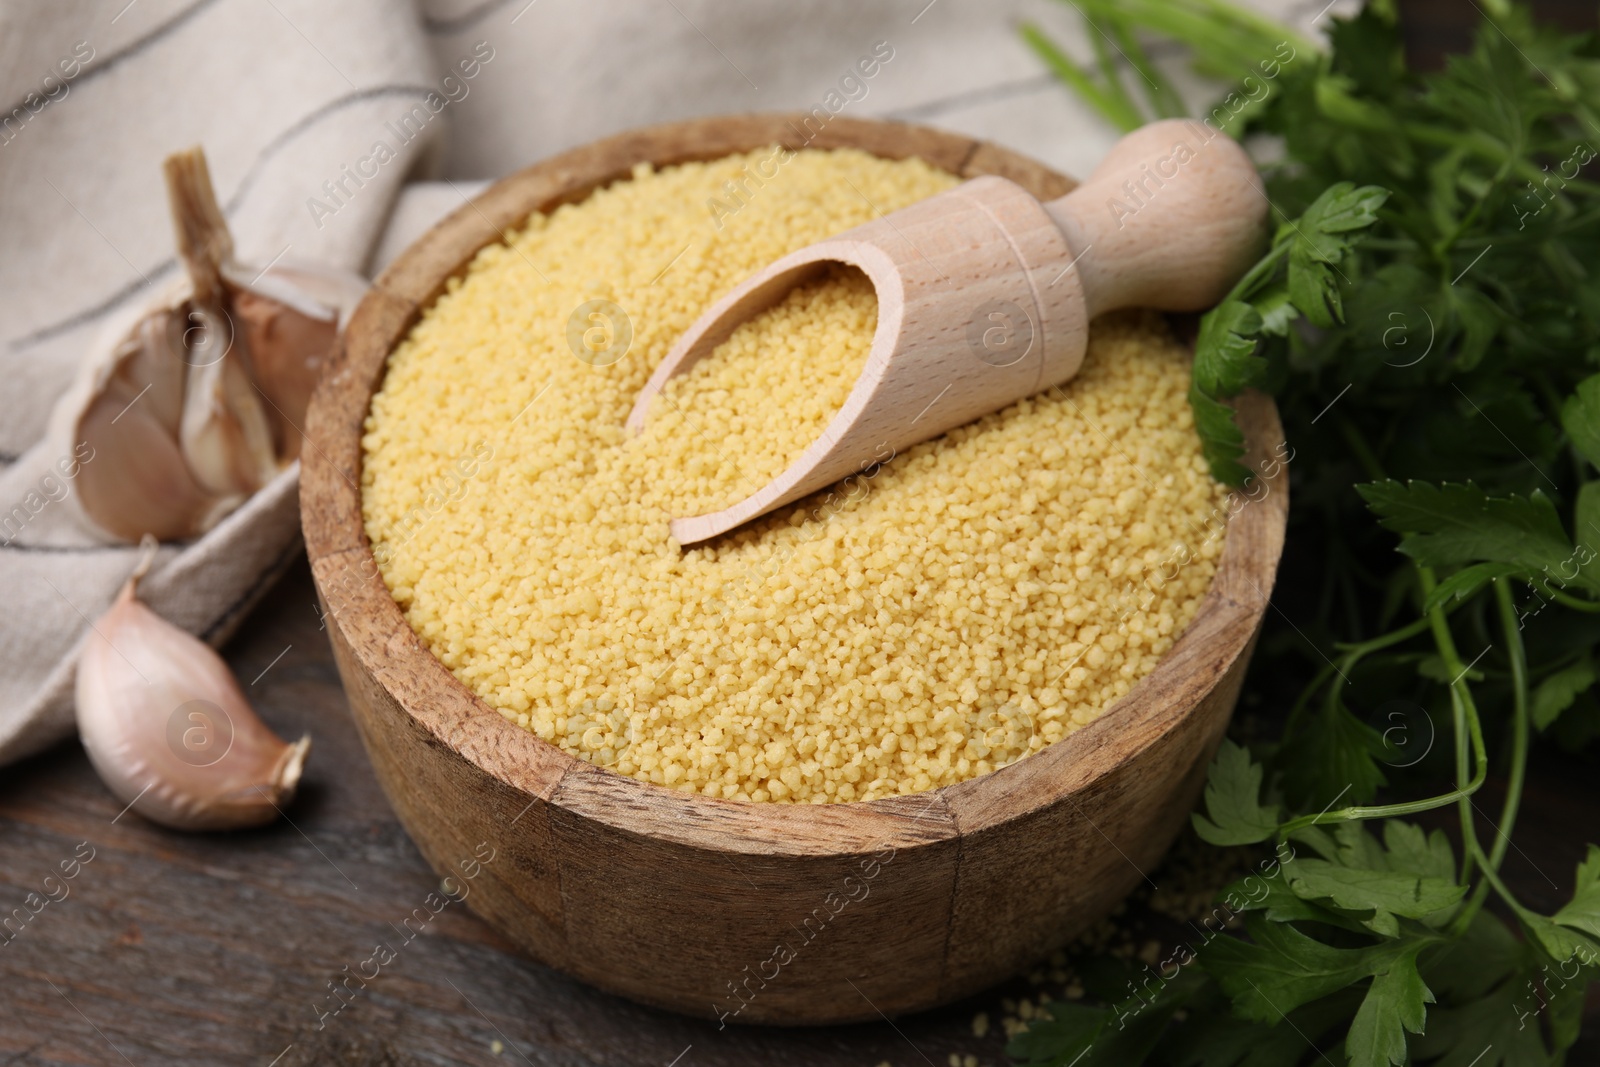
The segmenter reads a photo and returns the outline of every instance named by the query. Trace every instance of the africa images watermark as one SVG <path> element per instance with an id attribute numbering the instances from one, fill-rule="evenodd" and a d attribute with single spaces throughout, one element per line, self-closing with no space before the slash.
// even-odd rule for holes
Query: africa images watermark
<path id="1" fill-rule="evenodd" d="M 395 929 L 400 936 L 397 947 L 387 940 L 376 945 L 369 956 L 357 963 L 354 972 L 347 963 L 341 973 L 326 983 L 329 993 L 312 1004 L 319 1030 L 325 1029 L 329 1020 L 351 1005 L 366 986 L 381 975 L 383 968 L 393 963 L 405 947 L 429 929 L 429 923 L 450 904 L 463 902 L 471 892 L 469 884 L 496 858 L 497 850 L 484 841 L 475 846 L 473 854 L 453 866 L 455 873 L 442 879 L 440 893 L 428 892 L 423 904 L 407 915 Z M 332 1007 L 323 1006 L 331 1000 Z"/>
<path id="2" fill-rule="evenodd" d="M 1168 182 L 1177 179 L 1185 166 L 1191 162 L 1247 108 L 1262 103 L 1271 93 L 1270 83 L 1297 57 L 1297 51 L 1286 40 L 1278 43 L 1274 56 L 1257 64 L 1261 77 L 1247 75 L 1241 83 L 1242 94 L 1238 91 L 1230 92 L 1200 122 L 1207 132 L 1198 146 L 1182 141 L 1175 143 L 1168 154 L 1150 163 L 1141 164 L 1141 177 L 1124 181 L 1122 188 L 1123 198 L 1110 197 L 1105 204 L 1121 230 L 1129 219 L 1151 204 Z"/>
<path id="3" fill-rule="evenodd" d="M 839 890 L 829 891 L 821 903 L 810 911 L 794 928 L 800 938 L 778 940 L 769 956 L 755 965 L 755 973 L 748 964 L 741 971 L 742 977 L 727 981 L 729 1000 L 737 1006 L 724 1006 L 728 1002 L 711 1004 L 719 1020 L 719 1030 L 726 1028 L 728 1020 L 736 1017 L 770 984 L 779 978 L 784 968 L 793 963 L 804 949 L 814 942 L 851 904 L 866 900 L 871 891 L 871 883 L 896 856 L 895 846 L 884 843 L 871 854 L 860 859 L 857 864 L 858 874 L 853 873 L 843 877 Z"/>
<path id="4" fill-rule="evenodd" d="M 1261 861 L 1254 872 L 1246 876 L 1237 887 L 1230 889 L 1209 915 L 1205 916 L 1196 930 L 1201 949 L 1252 908 L 1260 906 L 1270 893 L 1269 881 L 1280 876 L 1284 867 L 1293 862 L 1296 855 L 1294 848 L 1286 842 L 1279 842 L 1271 858 Z M 1117 1016 L 1118 1029 L 1122 1030 L 1145 1010 L 1155 1005 L 1158 994 L 1189 965 L 1199 958 L 1197 949 L 1186 942 L 1177 945 L 1167 957 L 1154 966 L 1147 965 L 1146 975 L 1138 987 L 1131 978 L 1127 983 L 1129 996 L 1111 1007 Z"/>
<path id="5" fill-rule="evenodd" d="M 865 99 L 869 92 L 869 83 L 895 55 L 894 47 L 885 39 L 875 43 L 870 54 L 862 57 L 841 75 L 835 88 L 831 88 L 817 105 L 809 109 L 798 128 L 790 125 L 800 141 L 800 149 L 808 146 L 819 136 L 830 121 L 848 105 Z M 767 156 L 753 164 L 743 166 L 740 178 L 727 180 L 722 191 L 726 199 L 715 196 L 708 197 L 706 205 L 715 229 L 722 230 L 725 220 L 746 207 L 755 192 L 777 177 L 782 167 L 794 159 L 799 149 L 776 145 Z"/>
<path id="6" fill-rule="evenodd" d="M 41 475 L 36 485 L 30 487 L 23 497 L 8 510 L 0 514 L 0 531 L 4 536 L 0 544 L 10 546 L 33 520 L 51 504 L 65 499 L 71 494 L 71 486 L 84 466 L 95 458 L 96 450 L 85 441 L 74 446 L 72 453 L 58 458 L 52 469 Z"/>
<path id="7" fill-rule="evenodd" d="M 701 602 L 709 613 L 723 620 L 733 618 L 741 608 L 758 603 L 768 580 L 782 573 L 803 547 L 825 536 L 831 520 L 855 506 L 870 493 L 870 483 L 897 454 L 885 440 L 874 451 L 874 458 L 861 461 L 856 472 L 817 496 L 806 517 L 813 523 L 811 533 L 794 540 L 787 540 L 777 546 L 771 556 L 754 563 L 747 563 Z M 619 698 L 608 694 L 585 700 L 569 711 L 569 735 L 575 734 L 588 762 L 598 766 L 628 770 L 619 766 L 640 738 L 635 716 L 639 711 L 634 694 L 628 690 Z M 665 677 L 677 664 L 676 656 L 657 678 Z M 979 723 L 979 731 L 993 728 Z"/>
<path id="8" fill-rule="evenodd" d="M 328 611 L 320 616 L 325 627 L 327 614 L 336 615 L 364 584 L 382 576 L 382 571 L 397 550 L 406 544 L 451 503 L 463 499 L 471 482 L 491 468 L 495 453 L 494 445 L 478 440 L 469 451 L 457 458 L 418 502 L 404 512 L 395 523 L 393 535 L 371 545 L 371 552 L 361 558 L 355 568 L 347 561 L 336 577 L 330 575 L 324 587 Z"/>
<path id="9" fill-rule="evenodd" d="M 70 54 L 58 60 L 52 71 L 44 76 L 37 91 L 28 92 L 21 103 L 9 113 L 0 117 L 0 146 L 9 145 L 27 126 L 30 121 L 49 106 L 62 100 L 70 93 L 70 84 L 82 71 L 83 67 L 95 57 L 95 49 L 85 40 L 74 44 Z"/>
<path id="10" fill-rule="evenodd" d="M 427 125 L 448 106 L 466 99 L 470 91 L 469 82 L 481 73 L 482 68 L 495 58 L 495 49 L 480 40 L 474 47 L 470 56 L 459 61 L 441 81 L 438 90 L 428 91 L 421 104 L 415 104 L 397 120 L 385 123 L 385 129 L 394 142 L 393 146 L 385 139 L 376 140 L 367 153 L 351 163 L 342 165 L 337 175 L 323 182 L 321 188 L 326 200 L 314 196 L 307 199 L 306 206 L 318 230 L 323 229 L 325 219 L 338 214 L 370 180 L 375 179 L 383 167 L 399 157 L 398 148 L 409 144 L 422 134 Z"/>
<path id="11" fill-rule="evenodd" d="M 1518 197 L 1526 196 L 1531 198 L 1536 206 L 1527 211 L 1513 203 L 1513 208 L 1518 214 L 1518 231 L 1525 229 L 1529 220 L 1538 217 L 1569 182 L 1577 178 L 1582 168 L 1596 158 L 1596 150 L 1586 142 L 1579 142 L 1565 160 L 1559 164 L 1556 173 L 1546 175 L 1537 187 L 1531 179 L 1527 182 L 1526 194 L 1518 193 Z M 1547 164 L 1543 170 L 1550 171 Z"/>
<path id="12" fill-rule="evenodd" d="M 0 947 L 6 947 L 20 935 L 52 903 L 61 903 L 67 899 L 71 891 L 69 883 L 81 873 L 83 866 L 95 859 L 96 851 L 89 842 L 83 841 L 76 846 L 73 857 L 58 862 L 59 875 L 53 872 L 44 876 L 39 883 L 44 893 L 29 891 L 22 904 L 0 919 Z"/>

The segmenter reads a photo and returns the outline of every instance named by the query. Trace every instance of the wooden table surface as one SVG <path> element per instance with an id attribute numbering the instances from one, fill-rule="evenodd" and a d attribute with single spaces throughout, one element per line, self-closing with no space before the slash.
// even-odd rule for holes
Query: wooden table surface
<path id="1" fill-rule="evenodd" d="M 85 841 L 95 851 L 62 901 L 49 903 L 0 952 L 0 1067 L 31 1065 L 409 1065 L 413 1064 L 712 1065 L 946 1065 L 951 1052 L 977 1053 L 985 1063 L 1002 1063 L 1001 1040 L 972 1037 L 972 1005 L 889 1024 L 806 1030 L 718 1028 L 601 994 L 521 956 L 463 905 L 452 902 L 338 1015 L 327 985 L 360 968 L 380 941 L 401 945 L 395 928 L 439 886 L 380 791 L 350 719 L 303 560 L 271 591 L 224 653 L 263 718 L 286 739 L 308 732 L 315 738 L 302 790 L 283 820 L 262 830 L 192 836 L 166 831 L 130 814 L 104 789 L 76 743 L 0 772 L 0 913 L 10 912 Z"/>
<path id="2" fill-rule="evenodd" d="M 790 1065 L 946 1067 L 952 1053 L 975 1054 L 982 1064 L 1004 1064 L 1000 1037 L 974 1038 L 970 1021 L 977 1010 L 995 1011 L 1000 993 L 892 1023 L 825 1029 L 725 1028 L 640 1007 L 595 991 L 518 955 L 461 904 L 450 904 L 336 1015 L 328 986 L 363 965 L 379 942 L 401 943 L 395 928 L 439 886 L 379 792 L 346 708 L 303 561 L 274 588 L 225 653 L 265 720 L 286 738 L 310 731 L 315 741 L 304 785 L 286 819 L 261 830 L 224 835 L 181 835 L 122 814 L 74 743 L 0 772 L 0 913 L 20 905 L 64 859 L 94 851 L 62 901 L 48 903 L 0 952 L 0 1067 L 56 1065 L 399 1065 L 432 1064 L 645 1065 L 688 1067 Z M 1507 875 L 1527 903 L 1551 911 L 1570 892 L 1573 866 L 1600 819 L 1600 796 L 1580 760 L 1544 755 L 1535 766 Z M 1588 1032 L 1569 1064 L 1600 1064 L 1600 1012 L 1591 997 Z"/>

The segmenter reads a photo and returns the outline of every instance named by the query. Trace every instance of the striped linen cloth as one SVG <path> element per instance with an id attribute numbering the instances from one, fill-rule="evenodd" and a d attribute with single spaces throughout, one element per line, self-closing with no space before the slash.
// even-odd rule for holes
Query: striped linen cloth
<path id="1" fill-rule="evenodd" d="M 178 273 L 159 164 L 171 151 L 202 144 L 242 262 L 264 266 L 280 257 L 372 272 L 488 180 L 561 150 L 634 126 L 716 113 L 827 108 L 835 112 L 929 123 L 1012 145 L 1068 172 L 1087 173 L 1116 133 L 1079 106 L 1018 40 L 1016 23 L 1034 20 L 1083 59 L 1093 52 L 1076 12 L 1052 0 L 501 0 L 239 0 L 21 0 L 0 5 L 0 449 L 0 765 L 28 755 L 73 734 L 72 686 L 76 649 L 135 564 L 135 548 L 96 544 L 70 521 L 71 457 L 53 455 L 42 439 L 50 410 L 110 318 L 141 302 Z M 165 546 L 141 590 L 158 613 L 217 644 L 299 553 L 294 468 L 195 542 Z M 1325 13 L 1325 0 L 1256 0 L 1255 6 L 1305 28 Z M 893 56 L 869 82 L 850 77 L 856 61 L 885 43 Z M 1167 55 L 1181 85 L 1209 94 L 1179 70 Z"/>

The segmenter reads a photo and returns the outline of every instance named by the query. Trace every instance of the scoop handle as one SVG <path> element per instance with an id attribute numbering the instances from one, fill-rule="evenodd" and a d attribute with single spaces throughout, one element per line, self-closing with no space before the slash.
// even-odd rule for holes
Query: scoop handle
<path id="1" fill-rule="evenodd" d="M 1192 119 L 1167 119 L 1138 128 L 1120 139 L 1086 180 L 1071 193 L 1043 204 L 1075 252 L 1088 316 L 1135 305 L 1170 311 L 1195 311 L 1217 304 L 1263 249 L 1268 205 L 1258 174 L 1245 152 L 1231 137 Z"/>

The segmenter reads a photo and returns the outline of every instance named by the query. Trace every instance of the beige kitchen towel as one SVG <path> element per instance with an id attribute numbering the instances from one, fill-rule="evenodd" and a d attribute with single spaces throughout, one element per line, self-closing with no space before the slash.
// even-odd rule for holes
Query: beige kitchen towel
<path id="1" fill-rule="evenodd" d="M 361 270 L 381 268 L 422 230 L 494 178 L 564 149 L 638 125 L 718 113 L 828 108 L 843 114 L 929 123 L 1012 146 L 1070 173 L 1085 174 L 1117 136 L 1057 83 L 1017 37 L 1018 22 L 1035 21 L 1080 60 L 1093 56 L 1088 30 L 1073 5 L 1052 0 L 420 0 L 131 0 L 20 0 L 0 4 L 0 342 L 0 765 L 71 734 L 74 653 L 135 562 L 132 549 L 95 545 L 68 521 L 75 455 L 53 455 L 39 443 L 49 412 L 105 322 L 177 274 L 159 162 L 171 151 L 201 143 L 244 263 L 302 260 Z M 298 550 L 294 471 L 289 471 L 201 540 L 166 547 L 143 588 L 156 610 L 195 633 L 220 641 Z M 1308 31 L 1330 13 L 1326 0 L 1253 0 L 1252 5 Z M 1216 92 L 1184 73 L 1175 52 L 1158 50 L 1158 60 L 1197 101 Z M 893 56 L 869 82 L 850 74 L 856 60 L 882 46 Z"/>
<path id="2" fill-rule="evenodd" d="M 0 755 L 0 764 L 33 752 L 73 732 L 72 678 L 76 649 L 135 564 L 135 548 L 97 544 L 74 526 L 65 499 L 82 464 L 112 461 L 85 448 L 57 456 L 40 440 L 50 411 L 105 323 L 178 275 L 161 173 L 162 157 L 193 144 L 202 144 L 243 263 L 301 260 L 363 270 L 389 216 L 399 186 L 436 152 L 449 106 L 428 110 L 441 79 L 414 10 L 379 0 L 117 0 L 113 3 L 58 0 L 0 5 L 0 331 Z M 289 470 L 197 542 L 166 546 L 143 590 L 156 611 L 191 631 L 218 641 L 297 551 L 296 470 Z M 359 189 L 346 179 L 337 199 L 325 187 L 386 139 L 394 155 Z M 389 126 L 415 109 L 422 116 L 398 131 Z"/>

